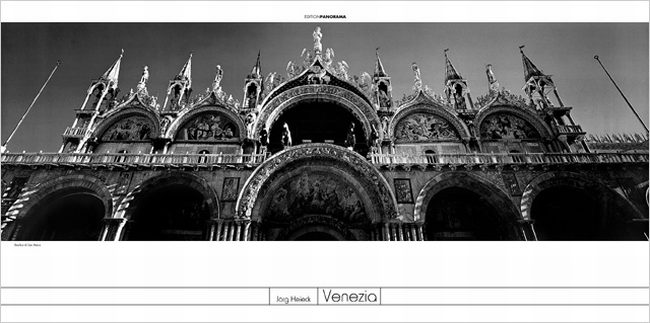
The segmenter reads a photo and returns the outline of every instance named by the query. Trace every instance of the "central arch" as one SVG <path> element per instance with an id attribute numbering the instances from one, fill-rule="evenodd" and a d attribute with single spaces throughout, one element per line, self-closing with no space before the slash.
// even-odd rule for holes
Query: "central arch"
<path id="1" fill-rule="evenodd" d="M 282 121 L 282 117 L 312 108 L 317 109 L 325 109 L 330 108 L 343 113 L 345 120 L 354 121 L 358 132 L 357 142 L 364 142 L 370 137 L 374 127 L 381 137 L 382 127 L 378 116 L 374 108 L 365 100 L 358 95 L 347 89 L 331 85 L 321 84 L 317 85 L 304 85 L 292 88 L 285 91 L 265 102 L 256 122 L 254 132 L 257 137 L 262 129 L 269 131 L 272 137 L 275 124 Z M 343 128 L 346 132 L 349 125 L 344 124 Z M 301 143 L 294 140 L 294 144 Z M 319 138 L 320 141 L 328 138 Z M 338 138 L 332 138 L 335 142 Z"/>
<path id="2" fill-rule="evenodd" d="M 372 225 L 395 218 L 397 213 L 397 204 L 394 196 L 382 174 L 358 154 L 350 150 L 331 144 L 309 144 L 286 149 L 260 165 L 247 181 L 239 196 L 236 207 L 237 217 L 249 219 L 261 227 L 269 240 L 286 240 L 302 238 L 319 238 L 354 240 L 369 239 L 368 234 Z"/>

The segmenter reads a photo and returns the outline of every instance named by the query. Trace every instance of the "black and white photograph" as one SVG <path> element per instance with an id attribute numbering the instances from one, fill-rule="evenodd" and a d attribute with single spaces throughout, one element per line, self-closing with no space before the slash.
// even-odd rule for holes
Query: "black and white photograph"
<path id="1" fill-rule="evenodd" d="M 224 322 L 277 323 L 375 322 L 382 323 L 648 323 L 650 300 L 649 205 L 650 1 L 252 1 L 112 1 L 0 0 L 0 321 L 4 323 L 217 323 Z"/>
<path id="2" fill-rule="evenodd" d="M 648 73 L 648 24 L 620 23 L 59 23 L 6 23 L 2 25 L 2 239 L 46 241 L 184 240 L 236 241 L 311 240 L 359 241 L 502 240 L 648 240 Z"/>

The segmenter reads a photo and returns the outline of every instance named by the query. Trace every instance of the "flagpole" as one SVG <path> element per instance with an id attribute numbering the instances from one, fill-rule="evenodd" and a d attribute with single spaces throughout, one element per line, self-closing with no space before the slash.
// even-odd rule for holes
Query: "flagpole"
<path id="1" fill-rule="evenodd" d="M 625 101 L 636 117 L 643 126 L 647 133 L 649 132 L 648 128 L 645 123 L 630 103 L 627 98 L 606 69 L 600 60 L 598 55 L 595 55 L 594 58 L 598 62 L 609 78 L 621 95 L 624 99 Z"/>
<path id="2" fill-rule="evenodd" d="M 57 62 L 55 66 L 52 70 L 47 79 L 40 89 L 29 106 L 25 111 L 20 119 L 7 139 L 0 148 L 1 152 L 3 153 L 7 150 L 7 145 L 14 135 L 19 127 L 22 123 L 30 111 L 41 94 L 60 65 L 61 61 L 57 59 Z"/>

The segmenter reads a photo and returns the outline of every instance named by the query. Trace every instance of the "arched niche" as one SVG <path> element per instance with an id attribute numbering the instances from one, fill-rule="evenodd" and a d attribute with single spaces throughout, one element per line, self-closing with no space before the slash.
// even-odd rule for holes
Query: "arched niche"
<path id="1" fill-rule="evenodd" d="M 482 178 L 467 172 L 456 171 L 441 174 L 429 180 L 419 192 L 414 209 L 414 221 L 424 223 L 428 239 L 457 239 L 502 240 L 520 240 L 524 239 L 523 233 L 520 228 L 518 222 L 521 218 L 517 208 L 505 192 Z M 459 235 L 446 234 L 450 231 L 456 230 L 454 223 L 458 224 Z M 447 227 L 439 228 L 444 223 L 453 223 Z M 461 235 L 468 232 L 466 236 Z"/>

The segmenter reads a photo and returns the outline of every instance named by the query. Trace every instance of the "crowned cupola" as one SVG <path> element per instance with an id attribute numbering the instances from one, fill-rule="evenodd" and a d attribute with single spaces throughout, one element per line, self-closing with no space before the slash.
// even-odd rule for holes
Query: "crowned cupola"
<path id="1" fill-rule="evenodd" d="M 169 83 L 165 100 L 163 107 L 163 111 L 177 111 L 182 109 L 189 101 L 192 90 L 192 77 L 191 73 L 192 67 L 192 54 L 191 52 L 187 61 L 180 71 Z"/>
<path id="2" fill-rule="evenodd" d="M 446 68 L 445 73 L 445 92 L 447 99 L 454 109 L 460 112 L 469 110 L 473 110 L 473 103 L 471 99 L 470 93 L 467 80 L 462 77 L 457 71 L 450 60 L 448 54 L 449 49 L 444 50 Z"/>

